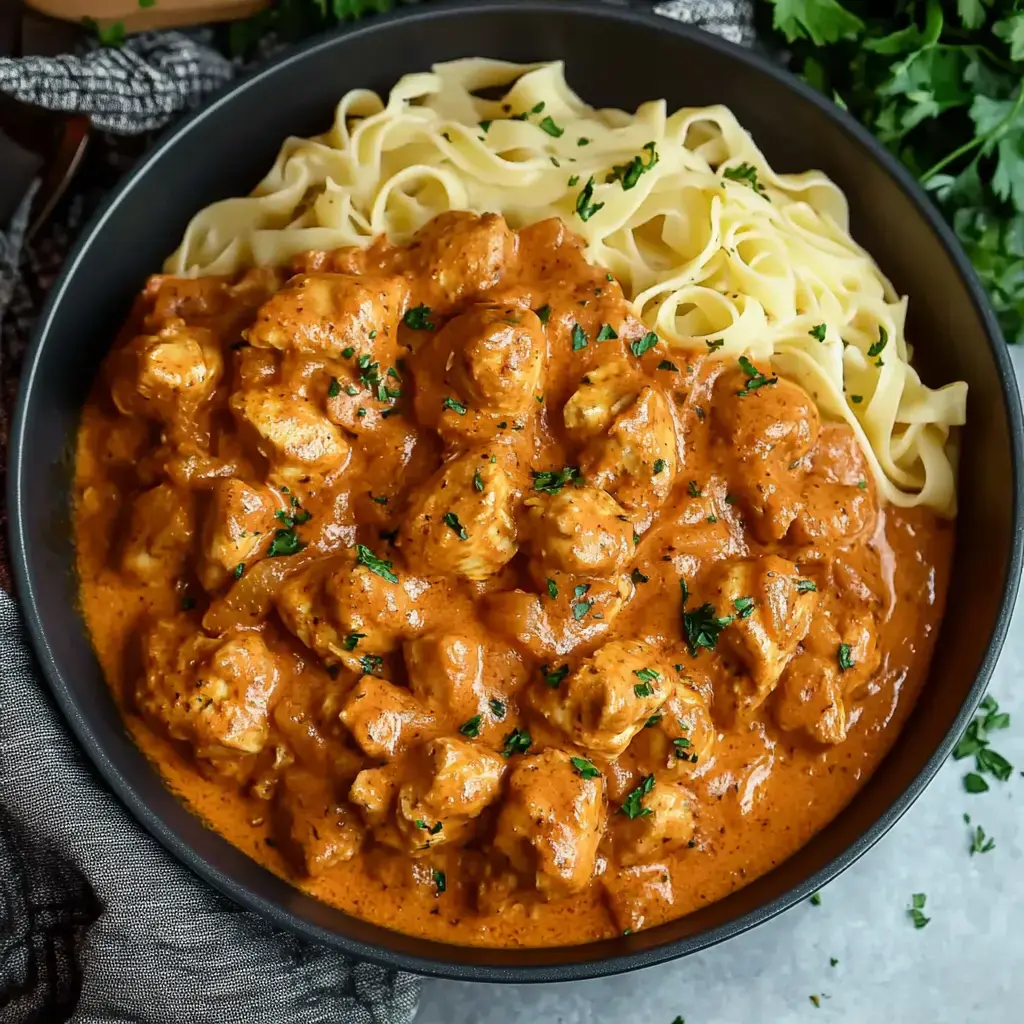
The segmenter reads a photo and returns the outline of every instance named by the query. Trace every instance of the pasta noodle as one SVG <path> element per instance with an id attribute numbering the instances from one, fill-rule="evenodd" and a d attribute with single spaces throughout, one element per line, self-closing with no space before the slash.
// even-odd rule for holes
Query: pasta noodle
<path id="1" fill-rule="evenodd" d="M 271 170 L 250 196 L 217 202 L 195 215 L 164 270 L 181 275 L 230 274 L 251 266 L 281 264 L 303 250 L 369 245 L 381 233 L 400 245 L 437 214 L 450 209 L 501 213 L 514 228 L 558 215 L 586 241 L 588 259 L 613 271 L 640 317 L 675 351 L 710 350 L 716 357 L 770 359 L 773 370 L 799 383 L 814 397 L 824 415 L 848 422 L 863 446 L 884 496 L 901 507 L 923 504 L 949 515 L 955 514 L 954 428 L 965 423 L 967 386 L 963 381 L 929 390 L 910 364 L 911 350 L 904 336 L 906 302 L 849 234 L 847 203 L 841 190 L 819 171 L 777 175 L 727 107 L 685 108 L 670 114 L 663 99 L 642 104 L 635 113 L 591 108 L 569 89 L 561 62 L 525 66 L 472 57 L 401 78 L 385 101 L 373 91 L 354 89 L 340 99 L 330 131 L 316 138 L 288 138 Z M 505 90 L 498 100 L 484 97 L 495 88 Z"/>

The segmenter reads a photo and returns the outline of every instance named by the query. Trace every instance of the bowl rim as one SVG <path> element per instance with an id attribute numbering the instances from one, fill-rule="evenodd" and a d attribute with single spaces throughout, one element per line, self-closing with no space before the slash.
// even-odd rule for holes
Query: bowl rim
<path id="1" fill-rule="evenodd" d="M 909 172 L 849 113 L 766 57 L 697 28 L 655 13 L 581 0 L 476 0 L 471 9 L 457 0 L 445 0 L 425 7 L 399 9 L 356 26 L 341 27 L 322 33 L 236 79 L 192 113 L 163 132 L 153 146 L 121 180 L 83 228 L 45 302 L 25 357 L 10 434 L 7 490 L 9 546 L 16 592 L 32 645 L 50 689 L 76 739 L 113 792 L 135 818 L 170 854 L 235 903 L 308 940 L 328 945 L 359 959 L 429 977 L 475 982 L 522 983 L 590 980 L 654 966 L 709 948 L 765 922 L 807 898 L 861 858 L 912 806 L 949 755 L 981 702 L 1004 642 L 1017 595 L 1024 555 L 1024 420 L 1016 378 L 996 317 L 974 271 L 950 227 Z M 798 885 L 756 909 L 709 930 L 641 950 L 612 952 L 606 957 L 543 965 L 459 964 L 382 947 L 323 928 L 252 890 L 215 866 L 165 824 L 137 794 L 132 784 L 107 756 L 50 651 L 30 572 L 23 489 L 25 435 L 40 359 L 58 307 L 96 232 L 115 214 L 126 193 L 193 127 L 279 70 L 348 39 L 388 31 L 396 21 L 425 22 L 494 11 L 509 13 L 559 13 L 630 24 L 677 36 L 744 63 L 815 105 L 881 164 L 940 241 L 967 286 L 998 373 L 1011 434 L 1013 536 L 998 609 L 988 646 L 966 700 L 941 742 L 903 793 L 847 848 Z M 505 952 L 478 947 L 482 954 Z M 605 940 L 618 946 L 629 940 Z"/>

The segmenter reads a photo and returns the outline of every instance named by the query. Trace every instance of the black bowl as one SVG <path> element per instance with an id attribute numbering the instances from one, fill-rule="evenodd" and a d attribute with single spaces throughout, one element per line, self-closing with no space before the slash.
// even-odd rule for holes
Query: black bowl
<path id="1" fill-rule="evenodd" d="M 454 979 L 518 982 L 580 979 L 645 967 L 699 950 L 758 924 L 806 897 L 863 855 L 911 805 L 945 759 L 983 695 L 1006 631 L 1021 568 L 1022 414 L 1010 362 L 980 287 L 950 231 L 906 172 L 839 108 L 770 64 L 722 41 L 658 17 L 580 2 L 478 2 L 471 6 L 433 5 L 315 41 L 241 82 L 165 136 L 124 182 L 87 228 L 51 294 L 26 365 L 11 443 L 9 486 L 11 545 L 22 606 L 43 670 L 70 725 L 106 780 L 142 824 L 179 859 L 235 901 L 306 937 L 386 965 Z M 356 920 L 297 891 L 207 829 L 177 801 L 133 744 L 112 701 L 77 609 L 74 555 L 68 523 L 74 441 L 80 411 L 98 367 L 145 276 L 174 248 L 191 214 L 212 200 L 248 192 L 271 164 L 284 137 L 323 131 L 338 97 L 356 85 L 385 91 L 403 74 L 441 60 L 481 54 L 519 61 L 564 58 L 571 84 L 592 104 L 631 107 L 651 97 L 666 97 L 672 106 L 724 103 L 731 107 L 779 172 L 822 168 L 844 189 L 850 201 L 854 236 L 872 252 L 900 291 L 911 296 L 909 328 L 924 378 L 932 383 L 964 378 L 970 385 L 969 424 L 964 434 L 960 479 L 961 506 L 949 613 L 941 629 L 930 678 L 913 716 L 878 771 L 841 815 L 787 862 L 728 898 L 676 922 L 627 937 L 572 947 L 527 951 L 473 949 L 414 939 Z"/>

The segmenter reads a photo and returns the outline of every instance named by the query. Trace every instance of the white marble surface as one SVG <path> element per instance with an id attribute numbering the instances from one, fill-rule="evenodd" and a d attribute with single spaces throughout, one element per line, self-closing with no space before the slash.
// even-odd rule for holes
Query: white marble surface
<path id="1" fill-rule="evenodd" d="M 995 745 L 1017 768 L 1010 781 L 979 795 L 966 795 L 960 781 L 969 762 L 948 762 L 914 806 L 874 849 L 823 891 L 820 907 L 805 903 L 741 937 L 681 961 L 618 978 L 560 985 L 487 986 L 427 981 L 417 1024 L 633 1024 L 671 1024 L 678 1014 L 689 1024 L 780 1024 L 841 1022 L 911 1024 L 1018 1024 L 1024 1020 L 1024 692 L 1024 602 L 1019 602 L 990 690 L 1013 721 Z M 961 818 L 965 811 L 997 841 L 994 851 L 969 856 L 969 830 Z M 906 913 L 913 892 L 926 892 L 929 926 L 915 931 Z M 1012 351 L 1019 379 L 1024 379 L 1024 351 Z M 821 996 L 820 1009 L 808 997 Z"/>

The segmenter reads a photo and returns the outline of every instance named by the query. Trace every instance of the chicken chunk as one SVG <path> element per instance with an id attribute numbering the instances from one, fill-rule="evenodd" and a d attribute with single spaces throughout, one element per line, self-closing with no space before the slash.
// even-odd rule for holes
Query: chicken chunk
<path id="1" fill-rule="evenodd" d="M 581 582 L 579 577 L 567 578 L 555 573 L 552 581 L 558 596 L 552 598 L 550 589 L 542 596 L 518 589 L 487 594 L 479 604 L 484 622 L 498 635 L 507 638 L 521 653 L 539 661 L 548 661 L 567 655 L 583 644 L 593 644 L 606 634 L 635 591 L 631 578 L 624 574 L 609 580 L 595 578 Z"/>
<path id="2" fill-rule="evenodd" d="M 345 469 L 352 451 L 339 430 L 309 401 L 287 390 L 271 388 L 257 388 L 235 393 L 231 399 L 231 406 L 242 425 L 253 433 L 257 447 L 270 463 L 273 473 L 289 483 L 315 473 L 325 476 L 333 475 Z"/>
<path id="3" fill-rule="evenodd" d="M 357 670 L 367 657 L 374 660 L 397 649 L 403 641 L 416 635 L 425 628 L 424 615 L 414 600 L 429 588 L 426 582 L 403 572 L 394 583 L 347 553 L 317 563 L 291 577 L 279 591 L 276 600 L 278 611 L 287 628 L 328 663 L 341 662 Z M 380 562 L 381 569 L 391 573 L 391 562 Z"/>
<path id="4" fill-rule="evenodd" d="M 516 522 L 513 514 L 515 493 L 512 479 L 502 465 L 479 453 L 467 452 L 449 461 L 412 498 L 397 539 L 397 544 L 413 568 L 426 574 L 446 574 L 461 575 L 473 580 L 482 580 L 497 573 L 516 554 Z"/>
<path id="5" fill-rule="evenodd" d="M 807 633 L 819 602 L 818 591 L 810 589 L 794 564 L 776 556 L 769 555 L 753 559 L 725 563 L 714 573 L 711 582 L 715 595 L 714 608 L 735 618 L 721 634 L 722 645 L 745 667 L 745 673 L 732 678 L 736 711 L 755 710 L 773 690 L 788 662 Z"/>
<path id="6" fill-rule="evenodd" d="M 165 585 L 182 572 L 192 544 L 194 529 L 193 499 L 191 494 L 163 482 L 141 494 L 133 503 L 121 557 L 121 570 L 139 583 L 150 585 Z"/>
<path id="7" fill-rule="evenodd" d="M 692 842 L 695 830 L 694 808 L 696 802 L 692 794 L 682 783 L 673 781 L 665 782 L 649 776 L 652 781 L 651 789 L 642 796 L 642 813 L 630 818 L 625 813 L 613 816 L 613 844 L 618 863 L 628 867 L 663 857 Z"/>
<path id="8" fill-rule="evenodd" d="M 153 334 L 143 334 L 134 338 L 114 356 L 112 395 L 114 403 L 121 412 L 156 420 L 166 425 L 188 432 L 198 409 L 212 397 L 223 374 L 223 360 L 215 335 L 204 328 L 186 325 L 182 320 L 172 320 Z"/>
<path id="9" fill-rule="evenodd" d="M 503 271 L 515 252 L 515 236 L 503 218 L 496 214 L 480 215 L 458 211 L 441 213 L 418 231 L 407 251 L 405 270 L 424 280 L 428 288 L 423 300 L 431 308 L 447 311 L 454 305 L 471 301 L 482 292 L 495 287 L 500 282 Z"/>
<path id="10" fill-rule="evenodd" d="M 358 776 L 352 788 L 351 799 L 364 809 L 368 822 L 375 826 L 375 835 L 381 842 L 411 851 L 423 851 L 436 846 L 463 843 L 476 831 L 476 821 L 484 810 L 499 798 L 502 778 L 508 766 L 504 759 L 481 745 L 450 737 L 428 741 L 399 760 L 381 769 L 367 769 Z"/>
<path id="11" fill-rule="evenodd" d="M 820 427 L 819 413 L 810 396 L 799 386 L 783 380 L 751 390 L 747 385 L 751 379 L 745 371 L 725 372 L 716 383 L 712 408 L 714 428 L 736 462 L 736 472 L 730 475 L 730 493 L 737 499 L 746 521 L 760 541 L 767 543 L 780 540 L 801 516 L 804 506 L 802 460 L 815 445 Z"/>
<path id="12" fill-rule="evenodd" d="M 237 479 L 217 480 L 212 487 L 201 536 L 201 558 L 198 570 L 200 581 L 209 592 L 217 590 L 236 576 L 238 566 L 247 566 L 265 555 L 272 541 L 279 513 L 284 514 L 284 506 L 278 492 L 269 488 L 257 488 Z"/>
<path id="13" fill-rule="evenodd" d="M 567 402 L 562 415 L 571 434 L 589 438 L 584 447 L 580 468 L 587 482 L 608 492 L 628 511 L 650 515 L 666 500 L 672 489 L 677 469 L 676 435 L 673 420 L 664 396 L 652 387 L 643 386 L 636 390 L 629 387 L 630 376 L 619 379 L 618 362 L 588 373 L 579 389 Z"/>
<path id="14" fill-rule="evenodd" d="M 328 780 L 301 769 L 291 768 L 283 776 L 275 792 L 274 822 L 275 834 L 292 862 L 308 876 L 318 876 L 338 864 L 349 861 L 359 852 L 363 838 L 362 827 L 352 809 L 339 800 Z"/>
<path id="15" fill-rule="evenodd" d="M 532 497 L 527 500 L 527 519 L 526 532 L 531 553 L 531 566 L 535 579 L 542 580 L 558 572 L 586 576 L 610 576 L 618 572 L 634 554 L 633 525 L 620 505 L 608 493 L 592 487 L 563 487 L 557 494 Z"/>
<path id="16" fill-rule="evenodd" d="M 774 697 L 775 719 L 780 728 L 788 732 L 802 733 L 816 743 L 826 745 L 844 742 L 847 734 L 847 713 L 837 663 L 821 655 L 807 652 L 795 655 L 783 675 Z"/>
<path id="17" fill-rule="evenodd" d="M 391 759 L 437 732 L 438 728 L 436 720 L 407 689 L 372 675 L 364 675 L 346 698 L 340 713 L 341 720 L 351 733 L 359 747 L 370 757 L 381 759 Z"/>
<path id="18" fill-rule="evenodd" d="M 623 753 L 633 738 L 674 692 L 677 687 L 657 650 L 643 641 L 617 641 L 607 643 L 586 659 L 564 682 L 554 687 L 546 680 L 538 684 L 533 694 L 535 708 L 574 745 L 607 758 L 615 758 Z"/>
<path id="19" fill-rule="evenodd" d="M 704 765 L 713 754 L 717 731 L 711 716 L 708 702 L 703 693 L 687 679 L 683 679 L 656 714 L 650 717 L 630 749 L 636 752 L 640 763 L 657 770 L 692 771 L 695 765 Z"/>
<path id="20" fill-rule="evenodd" d="M 602 826 L 604 796 L 602 778 L 585 778 L 573 766 L 569 754 L 553 747 L 536 754 L 522 757 L 510 774 L 507 793 L 498 818 L 493 847 L 506 856 L 516 872 L 532 877 L 539 894 L 548 899 L 564 897 L 581 891 L 588 885 L 593 875 Z"/>
<path id="21" fill-rule="evenodd" d="M 367 354 L 383 364 L 391 365 L 397 357 L 397 324 L 404 311 L 408 295 L 408 282 L 404 277 L 323 273 L 299 273 L 267 300 L 256 314 L 255 322 L 245 335 L 253 347 L 297 352 L 339 360 L 346 349 L 353 348 L 357 354 Z"/>
<path id="22" fill-rule="evenodd" d="M 485 697 L 483 678 L 484 674 L 485 648 L 479 637 L 469 634 L 434 634 L 411 640 L 404 645 L 404 654 L 411 692 L 422 702 L 440 715 L 464 721 L 478 712 Z"/>
<path id="23" fill-rule="evenodd" d="M 571 436 L 578 440 L 588 440 L 605 434 L 619 414 L 635 401 L 643 384 L 626 360 L 615 360 L 595 367 L 588 371 L 578 390 L 569 398 L 563 409 L 563 421 Z"/>
<path id="24" fill-rule="evenodd" d="M 269 736 L 268 709 L 282 678 L 276 659 L 259 633 L 250 632 L 214 639 L 197 632 L 187 620 L 163 620 L 153 627 L 144 643 L 144 672 L 136 690 L 136 702 L 141 714 L 174 739 L 191 743 L 198 757 L 218 761 L 231 756 L 260 753 Z"/>

